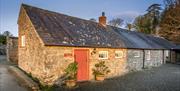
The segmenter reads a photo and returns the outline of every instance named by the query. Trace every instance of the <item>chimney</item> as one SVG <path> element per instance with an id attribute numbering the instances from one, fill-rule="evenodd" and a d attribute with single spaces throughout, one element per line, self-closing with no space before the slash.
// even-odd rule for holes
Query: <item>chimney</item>
<path id="1" fill-rule="evenodd" d="M 102 26 L 106 26 L 106 19 L 105 12 L 102 12 L 102 16 L 99 17 L 99 24 L 104 25 Z"/>

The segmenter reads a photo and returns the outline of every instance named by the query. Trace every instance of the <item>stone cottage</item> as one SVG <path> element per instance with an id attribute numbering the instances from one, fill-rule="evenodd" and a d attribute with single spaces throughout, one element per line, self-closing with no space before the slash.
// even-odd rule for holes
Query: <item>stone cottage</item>
<path id="1" fill-rule="evenodd" d="M 106 77 L 113 77 L 123 75 L 129 71 L 136 70 L 140 70 L 143 68 L 147 68 L 160 65 L 165 63 L 166 56 L 169 56 L 168 51 L 174 45 L 166 40 L 158 37 L 155 37 L 136 32 L 129 31 L 119 28 L 110 26 L 106 24 L 106 17 L 104 12 L 99 18 L 99 22 L 98 23 L 91 21 L 78 18 L 50 11 L 27 5 L 22 4 L 19 15 L 18 24 L 19 31 L 18 50 L 19 58 L 18 64 L 20 68 L 35 77 L 39 79 L 42 83 L 46 84 L 51 85 L 60 77 L 64 74 L 64 70 L 68 64 L 74 61 L 78 62 L 78 69 L 77 80 L 82 81 L 93 80 L 92 69 L 97 62 L 101 60 L 106 62 L 106 65 L 110 68 L 111 72 Z"/>

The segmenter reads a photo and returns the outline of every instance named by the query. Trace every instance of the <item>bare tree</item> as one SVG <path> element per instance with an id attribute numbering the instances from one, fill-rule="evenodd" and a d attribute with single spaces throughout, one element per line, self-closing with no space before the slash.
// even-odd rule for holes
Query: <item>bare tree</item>
<path id="1" fill-rule="evenodd" d="M 124 20 L 120 18 L 115 18 L 111 20 L 107 23 L 110 25 L 116 27 L 120 27 L 123 23 Z"/>
<path id="2" fill-rule="evenodd" d="M 95 22 L 96 22 L 96 19 L 94 18 L 92 18 L 88 20 Z"/>
<path id="3" fill-rule="evenodd" d="M 2 35 L 5 36 L 14 36 L 8 31 L 4 31 Z"/>

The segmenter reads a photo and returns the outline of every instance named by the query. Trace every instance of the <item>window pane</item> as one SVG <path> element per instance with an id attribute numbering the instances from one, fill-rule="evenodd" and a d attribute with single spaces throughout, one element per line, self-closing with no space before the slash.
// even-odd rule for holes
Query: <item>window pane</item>
<path id="1" fill-rule="evenodd" d="M 25 36 L 23 36 L 25 35 L 21 36 L 21 46 L 23 46 L 24 48 L 25 44 Z"/>
<path id="2" fill-rule="evenodd" d="M 140 57 L 140 51 L 134 51 L 134 57 Z"/>
<path id="3" fill-rule="evenodd" d="M 108 59 L 108 51 L 99 51 L 99 59 Z"/>
<path id="4" fill-rule="evenodd" d="M 147 60 L 150 60 L 151 54 L 150 55 L 150 50 L 148 50 L 147 53 Z"/>
<path id="5" fill-rule="evenodd" d="M 122 58 L 123 56 L 123 51 L 115 51 L 115 58 Z"/>

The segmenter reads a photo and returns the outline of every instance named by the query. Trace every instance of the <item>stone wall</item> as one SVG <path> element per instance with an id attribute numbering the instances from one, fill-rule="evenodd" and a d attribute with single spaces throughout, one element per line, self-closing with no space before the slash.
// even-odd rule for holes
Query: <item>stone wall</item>
<path id="1" fill-rule="evenodd" d="M 131 71 L 141 70 L 143 66 L 143 50 L 142 50 L 128 49 L 128 52 L 127 56 L 128 54 L 127 58 L 128 66 L 127 64 L 127 68 L 130 72 Z M 138 55 L 139 52 L 139 57 Z"/>
<path id="2" fill-rule="evenodd" d="M 133 71 L 140 70 L 144 67 L 145 68 L 156 67 L 161 65 L 162 63 L 163 65 L 163 50 L 144 50 L 145 55 L 144 53 L 143 55 L 143 50 L 128 49 L 127 64 L 127 68 L 129 71 Z M 150 51 L 150 59 L 147 58 L 148 54 L 148 51 Z M 164 61 L 166 57 L 164 55 Z M 144 59 L 144 63 L 143 64 L 143 59 Z M 136 55 L 139 54 L 139 56 Z M 144 55 L 144 58 L 143 57 Z"/>
<path id="3" fill-rule="evenodd" d="M 43 79 L 49 78 L 46 75 L 45 67 L 44 62 L 45 55 L 44 54 L 44 46 L 41 40 L 37 34 L 37 32 L 35 31 L 33 26 L 31 22 L 24 9 L 22 7 L 21 9 L 18 22 L 19 33 L 18 34 L 19 38 L 18 43 L 18 66 L 25 71 L 33 76 L 37 78 L 42 82 L 45 80 Z M 25 46 L 22 46 L 21 42 L 22 42 L 21 36 L 25 36 Z"/>
<path id="4" fill-rule="evenodd" d="M 41 83 L 45 84 L 52 85 L 56 80 L 64 75 L 64 70 L 68 65 L 70 63 L 74 61 L 74 56 L 70 57 L 64 57 L 64 54 L 68 53 L 74 55 L 74 49 L 85 49 L 81 47 L 73 47 L 53 46 L 45 46 L 35 30 L 31 22 L 24 9 L 22 7 L 21 10 L 18 22 L 19 28 L 19 37 L 18 46 L 19 62 L 18 60 L 19 67 L 28 73 L 35 77 L 39 79 Z M 104 60 L 111 71 L 107 76 L 108 77 L 113 77 L 122 75 L 127 72 L 126 71 L 126 49 L 118 49 L 100 48 L 96 48 L 97 52 L 92 54 L 93 49 L 95 48 L 84 48 L 89 50 L 89 79 L 92 80 L 94 76 L 92 74 L 92 69 L 94 66 L 99 60 L 99 56 L 98 51 L 108 51 L 109 57 L 108 59 Z M 121 58 L 115 58 L 115 50 L 119 50 L 123 51 L 124 56 Z M 25 35 L 25 46 L 20 45 L 22 41 L 21 37 Z"/>
<path id="5" fill-rule="evenodd" d="M 45 58 L 40 59 L 43 60 L 44 60 L 44 69 L 46 73 L 46 76 L 50 77 L 52 77 L 48 79 L 48 78 L 43 81 L 46 83 L 48 83 L 53 82 L 60 77 L 64 75 L 64 70 L 68 65 L 70 63 L 74 61 L 74 56 L 66 57 L 65 58 L 64 54 L 70 54 L 74 55 L 74 49 L 88 49 L 89 51 L 89 61 L 88 59 L 89 67 L 89 80 L 95 79 L 92 73 L 92 69 L 94 68 L 94 65 L 100 61 L 98 52 L 101 51 L 108 51 L 109 58 L 107 59 L 103 59 L 111 71 L 107 76 L 107 78 L 112 77 L 119 76 L 125 74 L 127 72 L 126 67 L 126 49 L 116 49 L 100 48 L 96 48 L 96 51 L 98 51 L 94 54 L 92 54 L 92 51 L 95 49 L 93 48 L 72 47 L 66 47 L 50 46 L 46 46 L 44 50 L 45 50 Z M 114 54 L 116 50 L 120 51 L 119 50 L 123 51 L 124 56 L 122 57 L 124 58 L 115 58 Z"/>
<path id="6" fill-rule="evenodd" d="M 29 73 L 34 77 L 38 78 L 39 79 L 41 83 L 45 84 L 52 85 L 56 80 L 64 75 L 64 70 L 68 65 L 70 63 L 74 61 L 74 49 L 88 49 L 89 51 L 89 63 L 89 80 L 94 79 L 92 73 L 92 68 L 93 70 L 95 64 L 99 62 L 99 51 L 108 51 L 108 59 L 104 59 L 103 61 L 104 61 L 111 71 L 107 76 L 108 78 L 111 77 L 119 76 L 125 74 L 129 70 L 140 70 L 143 66 L 143 50 L 136 50 L 128 49 L 123 49 L 103 48 L 96 48 L 96 52 L 94 52 L 94 48 L 75 47 L 55 46 L 44 46 L 43 42 L 35 30 L 33 25 L 29 18 L 26 14 L 25 10 L 22 7 L 21 10 L 18 22 L 19 28 L 19 33 L 18 48 L 19 58 L 18 56 L 19 62 L 18 60 L 19 67 L 28 73 Z M 145 66 L 149 67 L 150 66 L 157 66 L 161 64 L 162 62 L 162 52 L 161 50 L 155 51 L 157 50 L 150 50 L 152 51 L 151 56 L 151 60 L 146 62 Z M 115 51 L 119 51 L 118 50 L 123 52 L 123 57 L 121 58 L 115 58 Z M 25 36 L 25 46 L 22 46 L 21 43 L 22 41 L 21 36 Z M 63 56 L 66 54 L 70 54 L 73 56 L 67 56 L 69 57 Z M 139 56 L 137 56 L 137 52 L 139 52 Z"/>
<path id="7" fill-rule="evenodd" d="M 7 56 L 7 60 L 17 64 L 18 62 L 18 38 L 16 37 L 7 37 L 7 43 L 6 50 Z"/>
<path id="8" fill-rule="evenodd" d="M 179 62 L 180 64 L 180 51 L 178 52 L 177 50 L 176 55 L 176 62 Z"/>
<path id="9" fill-rule="evenodd" d="M 145 67 L 144 65 L 145 68 L 154 67 L 161 66 L 159 65 L 163 64 L 163 50 L 145 50 Z M 147 59 L 147 51 L 150 51 L 150 60 Z"/>

